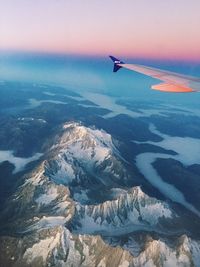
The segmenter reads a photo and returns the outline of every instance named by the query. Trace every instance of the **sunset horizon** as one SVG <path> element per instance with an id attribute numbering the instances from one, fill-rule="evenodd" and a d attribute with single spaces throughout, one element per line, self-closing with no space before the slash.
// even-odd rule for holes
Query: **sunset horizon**
<path id="1" fill-rule="evenodd" d="M 45 0 L 45 1 L 34 3 L 21 0 L 14 4 L 11 0 L 6 1 L 8 2 L 0 4 L 0 50 L 27 52 L 69 54 L 92 56 L 103 56 L 111 54 L 122 57 L 133 58 L 140 58 L 164 60 L 196 61 L 200 61 L 200 34 L 197 30 L 199 21 L 200 2 L 184 0 L 170 1 L 166 3 L 155 0 L 152 1 L 152 5 L 147 5 L 145 0 L 133 2 L 129 0 L 124 4 L 112 0 L 101 4 L 97 1 L 92 2 L 88 0 L 82 6 L 80 0 L 70 3 L 62 0 L 58 2 Z"/>

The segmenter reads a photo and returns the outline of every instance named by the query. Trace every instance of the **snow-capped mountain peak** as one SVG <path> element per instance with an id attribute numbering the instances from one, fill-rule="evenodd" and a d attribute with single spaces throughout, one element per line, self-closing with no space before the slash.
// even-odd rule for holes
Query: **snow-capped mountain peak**
<path id="1" fill-rule="evenodd" d="M 118 179 L 123 176 L 125 177 L 124 171 L 119 153 L 113 142 L 111 135 L 102 130 L 86 127 L 78 123 L 70 123 L 68 124 L 64 124 L 62 132 L 56 139 L 56 144 L 52 146 L 51 151 L 50 160 L 47 161 L 46 166 L 46 173 L 55 181 L 62 184 L 69 185 L 75 182 L 82 185 L 90 179 L 90 183 L 101 182 L 99 183 L 106 184 L 111 183 L 111 179 Z"/>
<path id="2" fill-rule="evenodd" d="M 125 234 L 133 231 L 151 229 L 159 229 L 159 221 L 164 218 L 166 220 L 171 220 L 175 216 L 170 208 L 168 204 L 158 200 L 150 197 L 143 192 L 140 187 L 134 187 L 125 194 L 123 193 L 118 196 L 116 200 L 107 201 L 98 205 L 77 205 L 75 214 L 73 218 L 72 226 L 75 230 L 75 232 L 90 233 L 101 232 L 108 235 L 120 235 L 123 233 Z"/>

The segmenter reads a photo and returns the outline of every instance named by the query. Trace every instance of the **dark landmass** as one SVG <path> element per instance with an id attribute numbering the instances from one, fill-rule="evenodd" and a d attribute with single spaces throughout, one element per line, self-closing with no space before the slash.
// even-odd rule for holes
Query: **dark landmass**
<path id="1" fill-rule="evenodd" d="M 185 166 L 181 163 L 180 162 L 173 159 L 157 159 L 153 164 L 153 165 L 156 169 L 164 181 L 173 185 L 183 193 L 188 202 L 192 203 L 197 209 L 200 209 L 200 193 L 199 195 L 200 189 L 200 165 L 194 165 L 187 167 Z"/>
<path id="2" fill-rule="evenodd" d="M 200 126 L 199 128 L 200 122 L 200 118 L 196 116 L 192 116 L 191 114 L 187 115 L 179 114 L 174 115 L 170 114 L 169 113 L 167 117 L 161 117 L 157 115 L 154 115 L 149 119 L 146 120 L 154 124 L 158 130 L 159 131 L 168 135 L 173 136 L 185 137 L 200 138 Z"/>

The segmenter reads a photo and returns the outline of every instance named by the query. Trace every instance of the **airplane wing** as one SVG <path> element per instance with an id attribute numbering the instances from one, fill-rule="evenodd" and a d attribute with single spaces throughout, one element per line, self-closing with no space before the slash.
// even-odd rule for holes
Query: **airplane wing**
<path id="1" fill-rule="evenodd" d="M 110 57 L 114 64 L 113 72 L 117 72 L 120 68 L 124 68 L 141 73 L 154 78 L 162 81 L 163 82 L 152 86 L 151 88 L 155 90 L 163 91 L 168 92 L 191 92 L 200 91 L 200 79 L 193 77 L 172 72 L 155 68 L 134 64 L 127 64 L 120 60 L 112 56 L 110 56 Z"/>

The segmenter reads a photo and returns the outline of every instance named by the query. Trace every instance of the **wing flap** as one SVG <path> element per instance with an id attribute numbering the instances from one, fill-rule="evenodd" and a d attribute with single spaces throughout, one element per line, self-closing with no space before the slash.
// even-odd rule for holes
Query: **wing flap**
<path id="1" fill-rule="evenodd" d="M 181 85 L 177 85 L 166 83 L 159 83 L 161 84 L 154 85 L 151 87 L 152 89 L 166 92 L 184 93 L 193 92 L 193 90 L 189 87 L 185 87 Z"/>

